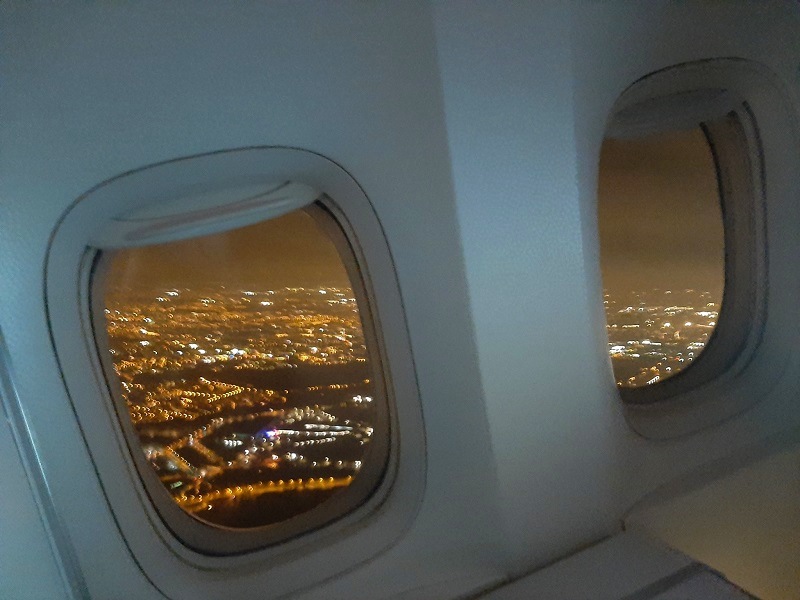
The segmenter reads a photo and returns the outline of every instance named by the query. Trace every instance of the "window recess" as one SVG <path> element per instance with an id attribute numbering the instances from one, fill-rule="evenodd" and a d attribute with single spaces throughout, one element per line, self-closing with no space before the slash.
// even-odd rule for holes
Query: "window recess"
<path id="1" fill-rule="evenodd" d="M 635 427 L 649 435 L 668 437 L 708 425 L 714 420 L 710 412 L 704 418 L 684 419 L 675 415 L 696 413 L 703 400 L 694 395 L 733 377 L 745 369 L 760 342 L 765 310 L 766 245 L 760 142 L 754 116 L 747 102 L 732 88 L 722 86 L 709 73 L 723 74 L 726 68 L 712 62 L 678 66 L 643 78 L 620 97 L 608 126 L 601 154 L 598 189 L 598 224 L 610 358 L 617 387 Z M 734 402 L 718 414 L 736 410 Z"/>

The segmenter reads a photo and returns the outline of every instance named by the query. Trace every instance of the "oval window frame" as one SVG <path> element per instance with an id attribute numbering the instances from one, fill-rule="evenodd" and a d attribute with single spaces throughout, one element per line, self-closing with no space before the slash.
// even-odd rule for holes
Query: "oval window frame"
<path id="1" fill-rule="evenodd" d="M 50 240 L 45 267 L 45 293 L 51 338 L 62 377 L 111 514 L 134 560 L 150 582 L 167 595 L 173 595 L 178 578 L 198 594 L 244 591 L 261 582 L 279 595 L 303 589 L 376 556 L 391 547 L 411 525 L 420 507 L 425 485 L 425 451 L 424 424 L 402 300 L 388 243 L 372 205 L 359 185 L 342 167 L 317 153 L 295 148 L 267 146 L 228 150 L 177 159 L 133 170 L 100 184 L 76 200 L 62 216 Z M 389 398 L 391 449 L 386 474 L 374 494 L 361 506 L 318 529 L 275 544 L 224 555 L 213 555 L 195 550 L 174 535 L 162 521 L 138 480 L 138 472 L 127 458 L 128 452 L 105 382 L 91 328 L 90 283 L 98 239 L 109 248 L 115 245 L 103 233 L 119 227 L 120 217 L 146 205 L 151 207 L 170 198 L 179 198 L 210 183 L 220 190 L 264 184 L 265 192 L 274 181 L 302 183 L 333 199 L 328 205 L 351 244 L 368 291 L 375 324 Z M 102 561 L 102 554 L 86 536 L 74 540 L 81 556 Z M 240 213 L 210 214 L 205 231 L 213 231 L 220 214 L 227 223 L 218 229 L 233 229 Z M 254 211 L 249 204 L 245 222 L 255 222 L 271 215 L 268 203 Z M 181 219 L 176 220 L 175 240 L 182 236 Z M 232 205 L 244 199 L 234 193 L 229 199 Z M 186 231 L 197 234 L 196 221 Z M 131 219 L 138 229 L 142 219 Z M 69 489 L 68 479 L 59 483 Z"/>
<path id="2" fill-rule="evenodd" d="M 702 124 L 714 157 L 723 202 L 726 254 L 724 297 L 717 328 L 702 354 L 689 369 L 648 387 L 618 390 L 625 416 L 632 429 L 647 439 L 670 439 L 695 433 L 728 420 L 755 405 L 763 391 L 780 379 L 787 358 L 779 355 L 781 339 L 789 333 L 770 325 L 769 313 L 785 305 L 773 303 L 768 294 L 773 267 L 769 261 L 770 221 L 768 194 L 778 196 L 789 192 L 781 171 L 785 162 L 777 156 L 778 147 L 796 147 L 796 131 L 790 101 L 778 78 L 762 65 L 740 58 L 716 58 L 674 65 L 642 77 L 627 88 L 613 105 L 605 131 L 613 136 L 638 136 Z M 720 332 L 733 334 L 720 344 Z M 774 160 L 776 168 L 766 169 L 766 163 Z M 730 164 L 747 165 L 737 172 Z M 766 140 L 762 134 L 762 127 L 769 131 Z"/>

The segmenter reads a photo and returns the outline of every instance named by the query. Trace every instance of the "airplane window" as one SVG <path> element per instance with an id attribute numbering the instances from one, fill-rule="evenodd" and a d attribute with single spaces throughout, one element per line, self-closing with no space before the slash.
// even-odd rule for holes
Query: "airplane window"
<path id="1" fill-rule="evenodd" d="M 379 484 L 386 463 L 388 443 L 387 409 L 361 284 L 353 255 L 335 219 L 320 204 L 254 225 L 199 238 L 107 253 L 100 280 L 111 375 L 118 392 L 121 418 L 148 465 L 174 503 L 204 524 L 240 529 L 268 526 L 329 506 L 359 479 L 364 493 L 358 501 L 336 511 L 334 518 L 356 507 Z"/>
<path id="2" fill-rule="evenodd" d="M 715 165 L 709 145 L 701 128 L 653 134 L 631 139 L 605 139 L 601 152 L 598 197 L 600 248 L 609 351 L 617 386 L 621 388 L 638 388 L 651 385 L 674 376 L 693 364 L 705 349 L 715 330 L 721 306 L 725 281 L 725 249 L 723 219 Z"/>

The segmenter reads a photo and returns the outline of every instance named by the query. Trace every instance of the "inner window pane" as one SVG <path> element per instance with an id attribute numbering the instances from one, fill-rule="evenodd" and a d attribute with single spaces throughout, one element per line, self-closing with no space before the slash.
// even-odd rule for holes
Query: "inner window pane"
<path id="1" fill-rule="evenodd" d="M 377 388 L 354 288 L 339 250 L 317 220 L 302 210 L 245 228 L 186 241 L 118 251 L 112 256 L 105 278 L 104 299 L 109 348 L 123 398 L 146 459 L 176 503 L 185 511 L 207 523 L 237 528 L 263 526 L 285 520 L 315 508 L 349 486 L 368 462 L 386 460 L 371 444 L 379 418 L 377 405 L 384 401 Z"/>
<path id="2" fill-rule="evenodd" d="M 609 349 L 618 387 L 634 388 L 653 384 L 673 376 L 692 364 L 705 348 L 717 323 L 723 295 L 725 262 L 722 212 L 713 157 L 700 127 L 690 130 L 662 133 L 634 139 L 605 139 L 600 160 L 598 201 L 601 260 Z"/>

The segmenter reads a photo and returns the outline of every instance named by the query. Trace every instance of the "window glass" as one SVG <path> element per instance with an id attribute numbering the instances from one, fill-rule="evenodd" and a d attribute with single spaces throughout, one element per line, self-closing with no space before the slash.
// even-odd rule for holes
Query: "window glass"
<path id="1" fill-rule="evenodd" d="M 703 131 L 699 128 L 661 133 L 633 139 L 606 139 L 602 148 L 600 163 L 598 201 L 601 260 L 609 349 L 617 386 L 625 388 L 647 386 L 674 376 L 692 364 L 705 349 L 717 323 L 724 289 L 725 269 L 723 220 L 714 161 Z"/>
<path id="2" fill-rule="evenodd" d="M 386 437 L 385 397 L 376 381 L 370 335 L 365 336 L 363 293 L 354 279 L 355 259 L 342 234 L 330 236 L 335 220 L 319 206 L 244 228 L 191 240 L 118 251 L 109 257 L 102 281 L 108 345 L 122 400 L 144 457 L 176 504 L 202 522 L 234 528 L 251 528 L 284 521 L 320 506 L 370 471 L 376 486 L 386 460 L 385 444 L 372 442 L 378 436 Z"/>

